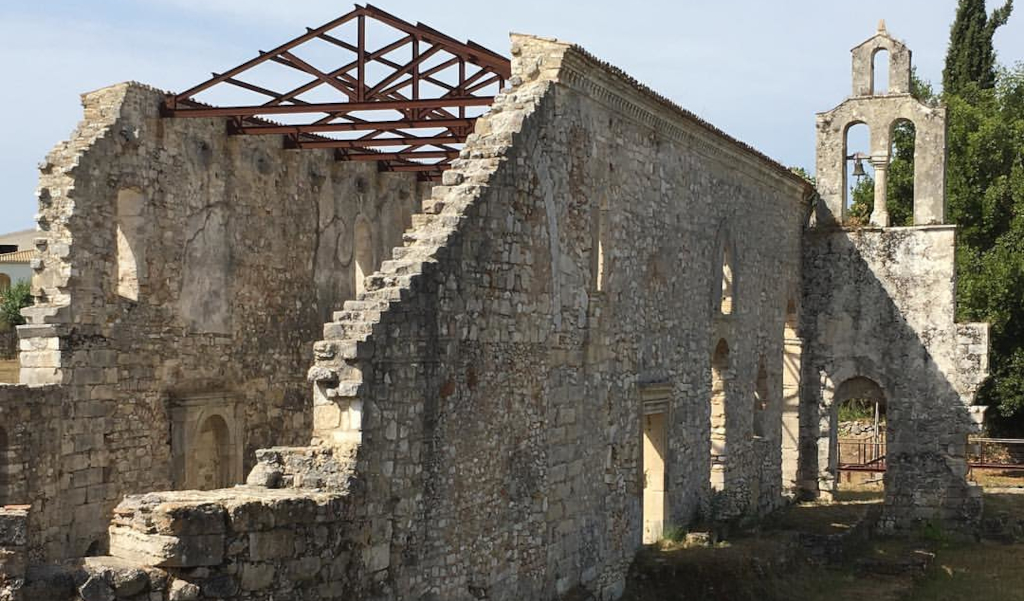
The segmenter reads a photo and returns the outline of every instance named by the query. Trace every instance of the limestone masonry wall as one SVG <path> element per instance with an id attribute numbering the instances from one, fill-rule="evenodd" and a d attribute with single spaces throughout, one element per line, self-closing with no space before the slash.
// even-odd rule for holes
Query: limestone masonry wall
<path id="1" fill-rule="evenodd" d="M 26 311 L 31 324 L 20 328 L 23 383 L 62 385 L 62 427 L 50 443 L 62 459 L 55 479 L 59 488 L 32 517 L 45 529 L 46 555 L 56 558 L 105 548 L 105 523 L 124 493 L 173 488 L 207 488 L 240 483 L 254 462 L 254 450 L 269 445 L 307 443 L 312 422 L 304 373 L 311 359 L 310 346 L 324 320 L 347 298 L 355 297 L 357 253 L 369 272 L 397 242 L 426 190 L 412 175 L 378 173 L 375 165 L 339 163 L 327 152 L 298 153 L 282 150 L 280 137 L 230 137 L 222 120 L 163 120 L 157 111 L 164 94 L 136 84 L 122 84 L 83 96 L 86 118 L 72 138 L 49 154 L 40 179 L 39 252 L 33 286 L 38 303 Z M 354 248 L 357 227 L 368 227 L 367 248 Z"/>
<path id="2" fill-rule="evenodd" d="M 817 467 L 821 490 L 830 493 L 834 487 L 835 448 L 830 442 L 840 399 L 835 397 L 843 382 L 864 377 L 878 384 L 884 393 L 887 410 L 886 524 L 891 527 L 930 519 L 962 524 L 977 518 L 980 491 L 967 487 L 964 450 L 967 434 L 975 430 L 968 408 L 987 373 L 987 325 L 955 323 L 954 227 L 948 226 L 850 230 L 809 230 L 804 249 L 804 333 L 808 344 L 804 356 L 804 381 L 821 383 L 804 389 L 806 441 L 817 440 Z"/>

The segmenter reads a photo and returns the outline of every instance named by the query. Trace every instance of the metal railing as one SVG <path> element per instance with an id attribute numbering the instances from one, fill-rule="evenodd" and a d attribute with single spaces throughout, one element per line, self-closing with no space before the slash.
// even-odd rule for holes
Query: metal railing
<path id="1" fill-rule="evenodd" d="M 886 443 L 870 440 L 840 439 L 837 446 L 838 462 L 838 470 L 852 472 L 884 472 L 886 468 Z"/>
<path id="2" fill-rule="evenodd" d="M 1024 439 L 982 438 L 972 438 L 968 439 L 967 456 L 968 466 L 972 469 L 1024 470 Z"/>

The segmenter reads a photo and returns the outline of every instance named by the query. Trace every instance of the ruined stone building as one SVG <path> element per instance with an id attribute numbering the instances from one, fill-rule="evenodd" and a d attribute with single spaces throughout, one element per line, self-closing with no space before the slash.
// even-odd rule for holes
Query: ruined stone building
<path id="1" fill-rule="evenodd" d="M 42 165 L 30 324 L 20 327 L 21 385 L 1 387 L 0 550 L 8 585 L 25 599 L 411 599 L 553 599 L 576 589 L 615 600 L 635 551 L 674 525 L 763 516 L 794 498 L 828 496 L 835 486 L 835 411 L 841 400 L 870 391 L 889 403 L 889 445 L 883 526 L 897 530 L 929 519 L 967 526 L 977 517 L 981 497 L 966 481 L 964 451 L 973 395 L 986 375 L 987 328 L 954 322 L 954 226 L 944 224 L 944 109 L 923 105 L 909 94 L 910 51 L 883 30 L 853 51 L 853 96 L 818 119 L 817 187 L 570 43 L 513 34 L 510 60 L 369 7 L 355 12 L 211 81 L 256 89 L 241 74 L 261 60 L 314 74 L 313 86 L 342 94 L 342 101 L 305 100 L 295 90 L 251 109 L 205 103 L 129 82 L 83 95 L 85 119 Z M 858 122 L 871 127 L 871 160 L 883 195 L 892 126 L 903 118 L 917 127 L 914 226 L 890 228 L 880 202 L 869 226 L 846 226 L 847 129 Z M 407 64 L 363 48 L 363 27 L 370 21 L 397 29 L 414 54 Z M 344 103 L 371 111 L 373 101 L 403 107 L 401 118 L 360 139 L 324 134 L 366 126 Z M 307 65 L 298 46 L 314 38 L 354 50 L 354 61 L 333 72 Z M 439 108 L 409 89 L 436 76 L 443 64 L 463 73 L 436 97 L 453 104 Z M 431 118 L 447 124 L 396 151 L 386 148 Z M 888 92 L 873 90 L 875 54 L 890 53 Z M 370 61 L 391 62 L 393 75 L 369 81 L 363 70 Z M 321 112 L 304 126 L 274 120 L 299 109 Z M 358 45 L 329 32 L 358 23 Z M 429 66 L 423 55 L 454 56 Z"/>

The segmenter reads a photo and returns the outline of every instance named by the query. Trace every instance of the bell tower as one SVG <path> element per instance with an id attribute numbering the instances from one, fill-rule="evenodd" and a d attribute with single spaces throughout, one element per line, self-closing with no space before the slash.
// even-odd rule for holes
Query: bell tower
<path id="1" fill-rule="evenodd" d="M 930 107 L 911 95 L 912 52 L 904 43 L 890 36 L 883 20 L 874 36 L 852 49 L 852 95 L 835 109 L 817 115 L 817 186 L 823 202 L 817 213 L 817 224 L 841 226 L 846 222 L 848 181 L 847 168 L 851 162 L 869 161 L 875 170 L 875 204 L 870 219 L 871 226 L 886 227 L 890 225 L 886 204 L 887 174 L 891 158 L 893 128 L 902 120 L 914 124 L 915 132 L 913 225 L 942 224 L 945 217 L 946 112 L 944 107 Z M 870 130 L 870 152 L 866 155 L 852 154 L 848 146 L 848 133 L 851 127 L 864 123 Z M 875 84 L 879 68 L 888 68 L 889 89 L 885 91 L 878 90 Z M 876 56 L 884 51 L 889 55 L 888 66 L 876 65 Z"/>

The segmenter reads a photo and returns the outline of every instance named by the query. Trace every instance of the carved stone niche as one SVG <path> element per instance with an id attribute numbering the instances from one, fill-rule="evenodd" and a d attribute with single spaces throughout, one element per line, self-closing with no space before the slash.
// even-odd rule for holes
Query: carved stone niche
<path id="1" fill-rule="evenodd" d="M 171 433 L 173 478 L 176 489 L 183 490 L 193 489 L 202 490 L 230 487 L 243 481 L 243 434 L 244 418 L 238 401 L 231 394 L 224 392 L 213 392 L 183 395 L 171 400 L 172 429 Z"/>

